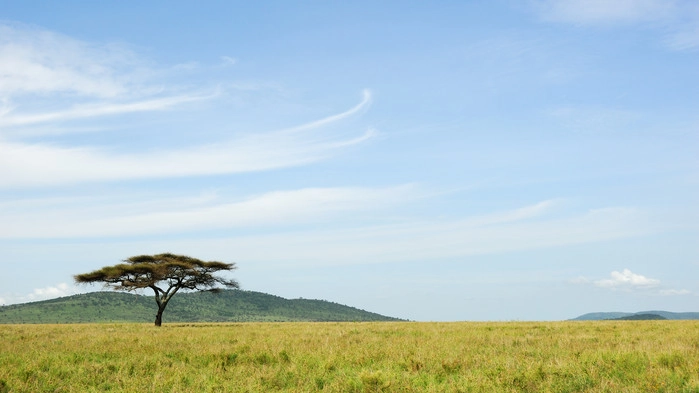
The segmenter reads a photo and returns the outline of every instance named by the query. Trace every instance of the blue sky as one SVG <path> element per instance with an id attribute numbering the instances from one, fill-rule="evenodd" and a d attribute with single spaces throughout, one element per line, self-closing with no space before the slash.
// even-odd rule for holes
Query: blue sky
<path id="1" fill-rule="evenodd" d="M 559 320 L 594 311 L 698 311 L 699 284 L 699 4 L 688 0 L 577 0 L 398 2 L 164 2 L 0 2 L 0 267 L 0 304 L 20 303 L 100 289 L 73 285 L 71 276 L 116 263 L 132 255 L 171 252 L 238 264 L 235 276 L 244 288 L 291 298 L 319 298 L 412 320 Z"/>

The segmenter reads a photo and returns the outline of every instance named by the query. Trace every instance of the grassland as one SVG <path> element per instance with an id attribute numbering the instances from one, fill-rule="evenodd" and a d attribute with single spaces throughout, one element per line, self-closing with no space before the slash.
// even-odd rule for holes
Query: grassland
<path id="1" fill-rule="evenodd" d="M 368 392 L 699 392 L 699 321 L 616 321 L 612 322 L 493 323 L 416 323 L 408 322 L 171 324 L 158 328 L 144 324 L 0 325 L 0 392 Z"/>

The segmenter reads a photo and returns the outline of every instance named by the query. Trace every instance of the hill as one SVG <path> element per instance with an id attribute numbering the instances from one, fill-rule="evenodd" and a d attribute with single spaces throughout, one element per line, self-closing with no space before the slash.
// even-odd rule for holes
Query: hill
<path id="1" fill-rule="evenodd" d="M 615 320 L 667 320 L 668 318 L 655 314 L 634 314 L 632 315 L 626 316 L 614 319 Z"/>
<path id="2" fill-rule="evenodd" d="M 596 312 L 594 313 L 588 313 L 577 317 L 572 319 L 573 321 L 604 320 L 616 319 L 632 315 L 634 313 L 616 312 Z"/>
<path id="3" fill-rule="evenodd" d="M 590 313 L 582 315 L 571 320 L 578 321 L 605 320 L 631 320 L 650 319 L 685 320 L 699 320 L 699 312 L 689 312 L 677 313 L 665 311 L 644 311 L 633 313 L 619 312 L 602 312 Z"/>
<path id="4" fill-rule="evenodd" d="M 164 313 L 164 323 L 183 322 L 235 322 L 258 321 L 398 321 L 398 319 L 323 300 L 289 299 L 258 292 L 238 290 L 227 290 L 219 293 L 202 292 L 180 293 L 173 297 Z M 77 323 L 100 322 L 150 322 L 154 320 L 157 308 L 153 297 L 120 292 L 93 292 L 43 301 L 0 307 L 0 323 Z"/>

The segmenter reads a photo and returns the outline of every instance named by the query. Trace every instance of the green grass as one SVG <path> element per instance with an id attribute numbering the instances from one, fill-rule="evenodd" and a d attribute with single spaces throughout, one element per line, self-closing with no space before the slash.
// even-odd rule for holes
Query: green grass
<path id="1" fill-rule="evenodd" d="M 248 323 L 226 324 L 171 324 L 158 328 L 145 324 L 14 325 L 0 325 L 0 392 L 346 392 L 699 392 L 699 321 L 627 321 L 617 322 L 494 323 Z"/>

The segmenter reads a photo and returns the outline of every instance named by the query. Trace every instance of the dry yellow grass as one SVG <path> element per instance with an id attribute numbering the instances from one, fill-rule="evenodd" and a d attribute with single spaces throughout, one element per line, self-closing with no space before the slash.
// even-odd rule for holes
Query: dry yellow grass
<path id="1" fill-rule="evenodd" d="M 161 328 L 140 324 L 27 325 L 0 325 L 0 392 L 271 392 L 609 392 L 699 392 L 699 323 L 695 321 L 636 321 L 630 322 L 474 323 L 267 323 L 167 325 Z"/>

